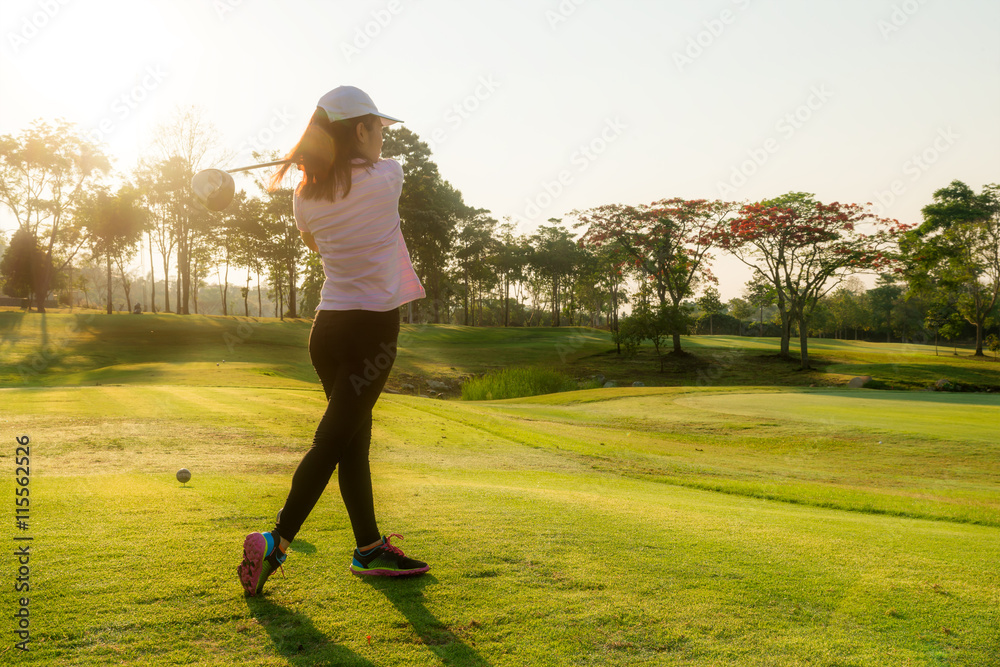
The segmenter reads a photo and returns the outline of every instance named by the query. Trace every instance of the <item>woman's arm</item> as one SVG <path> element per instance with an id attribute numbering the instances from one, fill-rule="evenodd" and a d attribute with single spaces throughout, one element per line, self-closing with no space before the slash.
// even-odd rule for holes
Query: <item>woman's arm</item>
<path id="1" fill-rule="evenodd" d="M 312 234 L 306 231 L 300 230 L 300 234 L 303 241 L 306 246 L 315 252 L 319 252 L 318 247 Z"/>

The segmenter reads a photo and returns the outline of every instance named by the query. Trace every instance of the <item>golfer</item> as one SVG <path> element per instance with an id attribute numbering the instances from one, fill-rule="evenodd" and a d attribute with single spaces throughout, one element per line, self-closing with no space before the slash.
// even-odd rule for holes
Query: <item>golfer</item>
<path id="1" fill-rule="evenodd" d="M 409 575 L 427 572 L 429 565 L 407 557 L 390 539 L 400 535 L 382 536 L 376 523 L 369 460 L 373 410 L 396 357 L 400 306 L 426 295 L 415 273 L 401 232 L 398 205 L 403 183 L 402 167 L 394 160 L 380 158 L 383 127 L 402 121 L 379 112 L 370 97 L 357 87 L 340 86 L 322 97 L 301 139 L 286 158 L 290 161 L 275 173 L 269 186 L 277 190 L 288 169 L 295 164 L 303 174 L 294 194 L 294 216 L 305 245 L 321 255 L 326 278 L 309 339 L 309 354 L 329 401 L 312 443 L 292 477 L 290 492 L 271 532 L 249 534 L 245 539 L 243 560 L 236 571 L 247 595 L 259 595 L 268 577 L 285 561 L 287 549 L 325 489 L 335 469 L 356 543 L 349 569 L 359 575 Z"/>

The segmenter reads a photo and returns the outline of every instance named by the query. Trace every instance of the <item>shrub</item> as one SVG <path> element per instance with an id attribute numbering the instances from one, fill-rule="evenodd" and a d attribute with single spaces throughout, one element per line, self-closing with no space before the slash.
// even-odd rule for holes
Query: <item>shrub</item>
<path id="1" fill-rule="evenodd" d="M 492 372 L 484 376 L 467 381 L 462 387 L 462 400 L 496 400 L 523 397 L 574 390 L 578 388 L 576 381 L 569 377 L 551 369 L 528 367 L 508 368 Z"/>

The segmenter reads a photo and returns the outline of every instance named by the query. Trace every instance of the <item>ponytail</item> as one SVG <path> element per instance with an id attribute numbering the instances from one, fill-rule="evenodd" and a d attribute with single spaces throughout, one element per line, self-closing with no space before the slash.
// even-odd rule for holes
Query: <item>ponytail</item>
<path id="1" fill-rule="evenodd" d="M 280 188 L 283 180 L 289 169 L 295 164 L 302 173 L 302 178 L 296 189 L 296 194 L 306 199 L 335 201 L 339 190 L 344 198 L 350 193 L 352 181 L 352 160 L 361 156 L 358 148 L 355 130 L 358 123 L 363 123 L 370 129 L 381 126 L 380 118 L 370 115 L 330 122 L 325 110 L 317 108 L 299 141 L 286 157 L 287 163 L 282 165 L 272 176 L 267 190 L 272 192 Z M 365 167 L 371 167 L 373 163 L 366 161 Z"/>

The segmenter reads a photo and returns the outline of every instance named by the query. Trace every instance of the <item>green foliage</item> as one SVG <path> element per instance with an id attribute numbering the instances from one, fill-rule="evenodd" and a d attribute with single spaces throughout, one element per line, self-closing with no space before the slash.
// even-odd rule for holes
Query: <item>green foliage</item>
<path id="1" fill-rule="evenodd" d="M 1000 294 L 1000 186 L 987 184 L 979 195 L 962 181 L 953 181 L 950 185 L 934 192 L 934 202 L 923 208 L 924 223 L 905 236 L 901 245 L 907 256 L 908 269 L 906 275 L 912 291 L 931 299 L 951 301 L 956 309 L 977 331 L 977 355 L 981 355 L 985 320 L 997 305 Z"/>
<path id="2" fill-rule="evenodd" d="M 579 388 L 576 381 L 557 371 L 538 367 L 514 367 L 491 372 L 483 376 L 469 380 L 462 385 L 462 399 L 467 400 L 496 400 L 525 397 L 575 390 Z"/>
<path id="3" fill-rule="evenodd" d="M 48 260 L 45 254 L 39 246 L 36 238 L 31 232 L 24 228 L 20 228 L 13 234 L 10 245 L 0 261 L 0 279 L 3 285 L 3 293 L 9 296 L 17 298 L 28 298 L 36 292 L 41 275 L 44 271 Z"/>
<path id="4" fill-rule="evenodd" d="M 984 341 L 985 345 L 990 351 L 994 352 L 995 356 L 1000 357 L 1000 338 L 995 334 L 989 334 Z"/>
<path id="5" fill-rule="evenodd" d="M 641 318 L 633 314 L 619 319 L 619 326 L 617 331 L 613 332 L 614 342 L 621 346 L 626 357 L 634 357 L 645 337 L 645 328 Z"/>
<path id="6" fill-rule="evenodd" d="M 310 253 L 306 259 L 304 280 L 300 291 L 301 309 L 304 314 L 314 312 L 321 301 L 322 286 L 325 280 L 325 274 L 321 258 L 318 253 Z"/>

